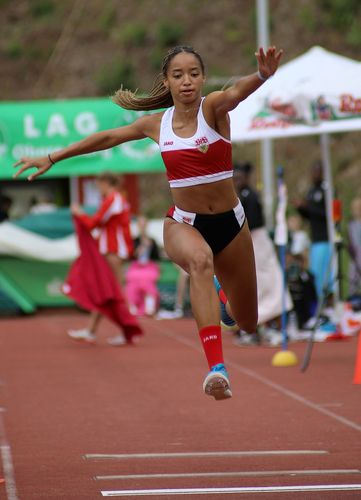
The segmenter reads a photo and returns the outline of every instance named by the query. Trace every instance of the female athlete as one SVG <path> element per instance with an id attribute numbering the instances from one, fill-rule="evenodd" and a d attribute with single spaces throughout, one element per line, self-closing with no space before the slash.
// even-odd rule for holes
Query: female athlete
<path id="1" fill-rule="evenodd" d="M 178 46 L 168 52 L 163 62 L 162 72 L 157 79 L 148 97 L 139 97 L 130 91 L 121 89 L 114 95 L 114 101 L 123 108 L 135 110 L 155 110 L 167 107 L 166 111 L 143 116 L 130 125 L 93 134 L 82 140 L 47 156 L 38 158 L 23 158 L 14 165 L 20 167 L 15 176 L 34 167 L 38 170 L 27 178 L 31 180 L 46 172 L 53 164 L 68 158 L 110 148 L 125 142 L 148 137 L 158 143 L 166 169 L 174 204 L 167 214 L 164 225 L 164 245 L 170 259 L 189 273 L 192 308 L 210 370 L 204 381 L 203 388 L 206 394 L 220 400 L 232 397 L 228 374 L 225 368 L 223 359 L 218 297 L 213 284 L 213 275 L 216 274 L 229 302 L 233 316 L 241 329 L 247 332 L 254 332 L 257 324 L 257 291 L 253 247 L 243 208 L 236 195 L 233 183 L 232 156 L 228 113 L 257 89 L 277 70 L 282 53 L 272 46 L 265 52 L 261 47 L 256 54 L 258 71 L 235 82 L 228 90 L 213 92 L 202 98 L 202 89 L 205 79 L 205 69 L 201 56 L 189 46 Z"/>
<path id="2" fill-rule="evenodd" d="M 133 243 L 130 231 L 130 208 L 126 198 L 125 193 L 120 190 L 120 180 L 119 176 L 111 172 L 104 172 L 96 178 L 96 185 L 102 198 L 102 202 L 97 212 L 91 216 L 85 213 L 79 204 L 73 203 L 71 207 L 72 214 L 78 217 L 83 225 L 90 231 L 96 228 L 98 235 L 97 239 L 99 251 L 104 256 L 116 279 L 121 284 L 123 280 L 123 262 L 131 257 L 133 250 Z M 68 334 L 72 339 L 92 343 L 96 343 L 96 331 L 102 315 L 94 310 L 90 315 L 88 327 L 80 330 L 69 330 Z M 127 340 L 123 334 L 119 333 L 113 337 L 108 339 L 108 343 L 114 346 L 121 346 L 126 344 Z M 124 331 L 127 329 L 126 325 L 123 326 Z M 131 331 L 135 331 L 132 326 Z"/>

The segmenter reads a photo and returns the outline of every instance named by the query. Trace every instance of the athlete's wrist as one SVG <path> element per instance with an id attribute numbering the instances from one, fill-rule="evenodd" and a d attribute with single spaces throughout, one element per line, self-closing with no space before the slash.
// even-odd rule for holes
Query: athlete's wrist
<path id="1" fill-rule="evenodd" d="M 50 152 L 47 156 L 49 161 L 50 161 L 51 165 L 53 165 L 57 162 L 51 157 Z"/>
<path id="2" fill-rule="evenodd" d="M 270 76 L 266 76 L 261 73 L 259 69 L 257 72 L 257 77 L 263 82 L 264 82 L 270 78 Z"/>

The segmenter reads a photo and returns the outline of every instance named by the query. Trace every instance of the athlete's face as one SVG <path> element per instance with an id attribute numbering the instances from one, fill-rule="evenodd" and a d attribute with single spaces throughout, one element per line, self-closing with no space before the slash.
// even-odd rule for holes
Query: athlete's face
<path id="1" fill-rule="evenodd" d="M 197 57 L 190 53 L 183 52 L 176 55 L 170 62 L 167 72 L 167 76 L 164 82 L 165 86 L 169 89 L 175 102 L 177 101 L 185 104 L 194 102 L 201 95 L 201 91 L 205 78 L 203 71 Z"/>

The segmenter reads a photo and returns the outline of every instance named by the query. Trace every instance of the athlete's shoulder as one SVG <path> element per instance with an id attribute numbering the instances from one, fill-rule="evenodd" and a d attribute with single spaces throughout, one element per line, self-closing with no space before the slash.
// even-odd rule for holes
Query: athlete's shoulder
<path id="1" fill-rule="evenodd" d="M 144 115 L 137 119 L 137 123 L 144 124 L 146 124 L 145 125 L 154 123 L 159 122 L 161 121 L 163 114 L 164 116 L 164 111 L 159 111 L 161 112 L 155 112 L 147 114 Z"/>
<path id="2" fill-rule="evenodd" d="M 219 91 L 214 91 L 209 93 L 204 99 L 204 105 L 211 105 L 225 92 L 221 90 Z"/>
<path id="3" fill-rule="evenodd" d="M 150 136 L 154 135 L 154 131 L 159 129 L 161 121 L 164 111 L 144 115 L 137 119 L 135 123 L 136 125 L 145 135 Z"/>
<path id="4" fill-rule="evenodd" d="M 219 103 L 222 99 L 222 95 L 224 94 L 224 91 L 220 90 L 221 91 L 214 91 L 210 93 L 204 98 L 203 107 L 203 113 L 207 118 L 210 115 L 214 116 Z"/>
<path id="5" fill-rule="evenodd" d="M 221 90 L 222 91 L 214 91 L 207 95 L 204 100 L 202 108 L 204 118 L 210 127 L 217 131 L 218 133 L 224 137 L 229 137 L 229 117 L 228 113 L 222 114 L 217 113 L 217 109 L 220 101 L 222 100 L 222 96 L 225 92 Z"/>

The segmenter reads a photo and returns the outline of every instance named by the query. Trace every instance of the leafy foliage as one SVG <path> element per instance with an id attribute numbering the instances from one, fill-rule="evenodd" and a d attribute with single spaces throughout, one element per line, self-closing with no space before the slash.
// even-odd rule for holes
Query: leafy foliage
<path id="1" fill-rule="evenodd" d="M 156 47 L 150 52 L 149 57 L 149 61 L 151 66 L 153 70 L 160 71 L 161 66 L 164 55 L 164 49 L 158 48 L 160 47 Z"/>
<path id="2" fill-rule="evenodd" d="M 322 4 L 325 15 L 328 20 L 328 24 L 332 27 L 338 30 L 342 31 L 350 27 L 353 23 L 355 18 L 360 11 L 361 6 L 361 2 L 358 0 L 322 0 Z"/>
<path id="3" fill-rule="evenodd" d="M 113 6 L 109 5 L 107 5 L 104 9 L 99 19 L 99 24 L 103 31 L 108 32 L 110 31 L 115 24 L 116 20 L 116 12 Z"/>
<path id="4" fill-rule="evenodd" d="M 55 4 L 53 0 L 33 0 L 30 4 L 30 11 L 33 17 L 36 18 L 45 17 L 51 15 L 55 9 Z"/>
<path id="5" fill-rule="evenodd" d="M 226 21 L 224 35 L 226 40 L 231 43 L 237 43 L 240 41 L 241 37 L 239 23 L 237 19 L 231 18 Z"/>
<path id="6" fill-rule="evenodd" d="M 112 94 L 123 85 L 124 88 L 129 89 L 134 89 L 135 85 L 134 76 L 134 67 L 132 63 L 127 61 L 122 61 L 105 66 L 102 71 L 98 74 L 97 81 L 98 88 L 101 93 L 108 95 Z"/>
<path id="7" fill-rule="evenodd" d="M 20 41 L 19 41 L 15 39 L 14 40 L 10 40 L 5 47 L 5 53 L 9 58 L 13 59 L 17 59 L 21 57 L 23 53 L 23 47 Z"/>
<path id="8" fill-rule="evenodd" d="M 163 21 L 158 24 L 157 31 L 157 40 L 159 46 L 165 48 L 173 46 L 179 44 L 184 34 L 184 29 L 182 25 L 178 23 L 167 20 L 168 21 Z"/>
<path id="9" fill-rule="evenodd" d="M 120 38 L 125 44 L 140 47 L 144 45 L 146 41 L 147 33 L 147 29 L 145 25 L 141 23 L 134 22 L 130 22 L 123 27 L 121 31 Z"/>

